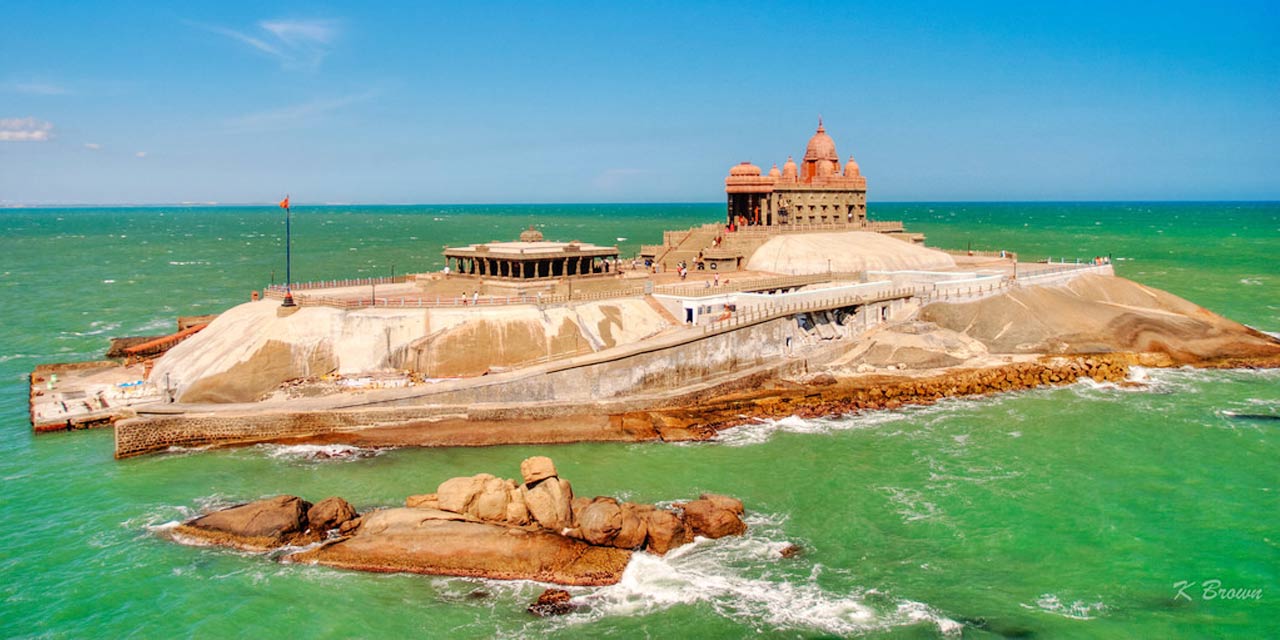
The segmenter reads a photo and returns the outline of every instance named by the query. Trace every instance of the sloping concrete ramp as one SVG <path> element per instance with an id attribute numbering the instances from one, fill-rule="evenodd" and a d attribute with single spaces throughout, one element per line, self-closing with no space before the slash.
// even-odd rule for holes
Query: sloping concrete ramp
<path id="1" fill-rule="evenodd" d="M 930 270 L 954 268 L 955 263 L 951 256 L 943 252 L 895 239 L 880 233 L 855 231 L 847 232 L 780 235 L 770 239 L 750 256 L 746 266 L 747 270 L 796 275 L 834 272 L 853 272 L 867 270 Z"/>

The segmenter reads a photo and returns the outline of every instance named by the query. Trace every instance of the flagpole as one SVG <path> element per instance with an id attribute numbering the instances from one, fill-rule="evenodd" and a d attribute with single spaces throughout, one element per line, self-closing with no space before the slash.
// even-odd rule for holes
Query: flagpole
<path id="1" fill-rule="evenodd" d="M 288 205 L 289 198 L 287 194 L 285 201 L 286 219 L 286 293 L 281 307 L 294 307 L 296 305 L 291 294 L 291 235 L 290 208 Z"/>

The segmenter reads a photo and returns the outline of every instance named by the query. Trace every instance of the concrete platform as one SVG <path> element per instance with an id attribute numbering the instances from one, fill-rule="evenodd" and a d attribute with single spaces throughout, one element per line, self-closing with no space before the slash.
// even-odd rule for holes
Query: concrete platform
<path id="1" fill-rule="evenodd" d="M 30 375 L 30 418 L 33 431 L 40 432 L 81 429 L 110 426 L 115 420 L 132 414 L 133 407 L 163 402 L 163 390 L 145 382 L 145 364 L 125 365 L 115 361 L 97 361 L 93 362 L 39 365 Z"/>

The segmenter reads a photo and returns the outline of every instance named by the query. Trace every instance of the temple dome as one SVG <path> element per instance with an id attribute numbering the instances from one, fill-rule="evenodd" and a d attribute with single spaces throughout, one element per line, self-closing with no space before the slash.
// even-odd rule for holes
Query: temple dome
<path id="1" fill-rule="evenodd" d="M 539 242 L 544 240 L 543 234 L 539 231 L 535 229 L 532 224 L 528 229 L 524 231 L 520 234 L 519 239 L 522 242 Z"/>
<path id="2" fill-rule="evenodd" d="M 844 174 L 847 177 L 855 177 L 860 176 L 860 167 L 851 155 L 845 167 Z"/>
<path id="3" fill-rule="evenodd" d="M 838 163 L 838 157 L 834 140 L 828 135 L 827 135 L 820 119 L 818 127 L 816 132 L 808 143 L 804 157 L 804 161 L 823 160 Z"/>
<path id="4" fill-rule="evenodd" d="M 743 162 L 731 168 L 730 173 L 731 176 L 760 176 L 761 172 L 760 168 L 748 162 Z"/>
<path id="5" fill-rule="evenodd" d="M 775 163 L 770 170 L 768 176 L 775 178 L 782 176 L 780 171 Z"/>
<path id="6" fill-rule="evenodd" d="M 793 158 L 789 156 L 783 168 L 782 173 L 783 178 L 795 179 L 798 174 L 797 166 Z"/>

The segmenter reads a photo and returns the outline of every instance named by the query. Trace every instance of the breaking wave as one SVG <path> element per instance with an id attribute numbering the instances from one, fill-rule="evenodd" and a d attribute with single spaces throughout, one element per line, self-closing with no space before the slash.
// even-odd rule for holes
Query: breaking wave
<path id="1" fill-rule="evenodd" d="M 745 446 L 761 444 L 769 441 L 775 433 L 825 434 L 834 432 L 873 428 L 882 425 L 904 420 L 914 414 L 911 410 L 892 410 L 870 411 L 840 416 L 813 418 L 803 418 L 796 416 L 765 420 L 744 424 L 720 432 L 711 441 L 731 446 Z"/>
<path id="2" fill-rule="evenodd" d="M 306 444 L 298 445 L 281 445 L 263 444 L 254 448 L 266 453 L 267 457 L 274 459 L 315 462 L 338 461 L 352 461 L 370 458 L 382 455 L 387 449 L 364 448 L 351 445 L 339 444 L 315 445 Z"/>
<path id="3" fill-rule="evenodd" d="M 583 608 L 553 621 L 553 625 L 574 626 L 606 618 L 642 616 L 682 605 L 704 605 L 726 618 L 776 630 L 849 635 L 919 624 L 932 625 L 945 635 L 958 637 L 963 627 L 926 604 L 893 596 L 872 588 L 857 588 L 846 593 L 828 591 L 818 581 L 825 569 L 820 563 L 812 566 L 808 574 L 783 575 L 796 569 L 778 564 L 800 562 L 782 558 L 781 551 L 791 544 L 781 539 L 781 518 L 756 515 L 748 517 L 750 528 L 746 535 L 710 540 L 700 538 L 663 556 L 635 553 L 619 583 L 577 595 L 572 600 Z M 534 628 L 531 623 L 521 632 L 539 634 L 546 628 Z"/>

